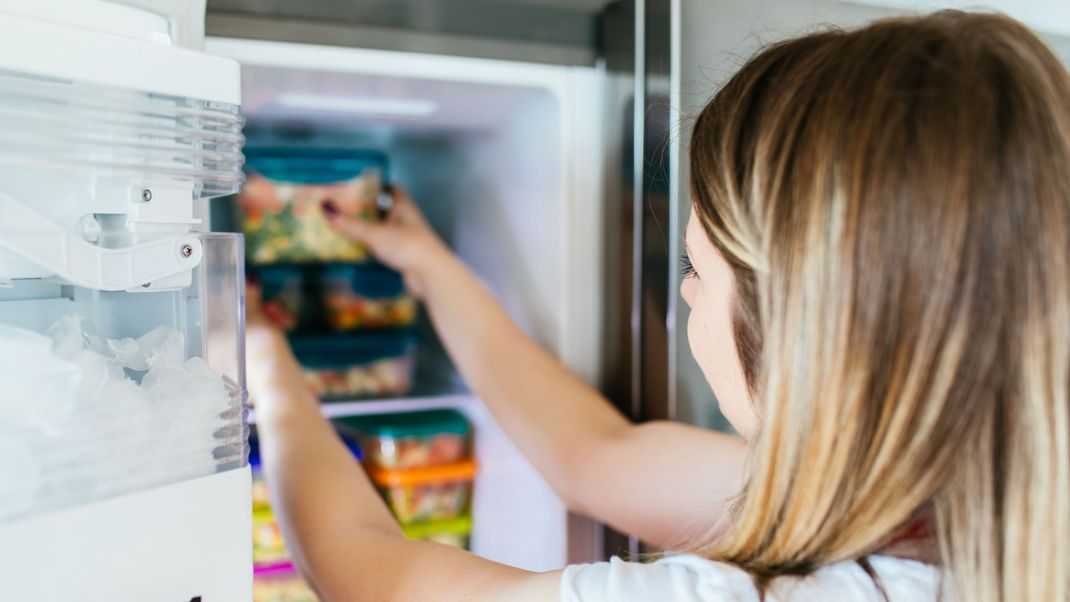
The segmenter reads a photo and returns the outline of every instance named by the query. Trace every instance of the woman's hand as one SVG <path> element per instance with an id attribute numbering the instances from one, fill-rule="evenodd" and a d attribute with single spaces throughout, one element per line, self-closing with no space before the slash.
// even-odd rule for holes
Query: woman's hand
<path id="1" fill-rule="evenodd" d="M 257 402 L 263 405 L 270 400 L 281 397 L 270 393 L 287 386 L 303 385 L 303 375 L 283 332 L 265 313 L 262 305 L 260 288 L 254 281 L 247 281 L 246 290 L 246 381 L 250 396 L 250 404 Z"/>
<path id="2" fill-rule="evenodd" d="M 323 206 L 324 213 L 332 227 L 341 234 L 366 245 L 380 262 L 402 273 L 406 286 L 412 294 L 422 299 L 426 294 L 426 276 L 442 259 L 451 257 L 451 252 L 433 230 L 405 190 L 394 185 L 390 190 L 393 200 L 393 206 L 382 222 L 371 222 L 342 215 L 332 203 L 326 201 Z"/>

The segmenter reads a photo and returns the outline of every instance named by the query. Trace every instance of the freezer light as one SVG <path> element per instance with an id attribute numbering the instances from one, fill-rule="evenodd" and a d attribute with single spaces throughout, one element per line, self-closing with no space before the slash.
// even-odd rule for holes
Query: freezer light
<path id="1" fill-rule="evenodd" d="M 278 103 L 289 109 L 367 115 L 409 117 L 417 118 L 428 117 L 438 111 L 438 105 L 435 101 L 407 99 L 360 97 L 338 97 L 291 93 L 285 93 L 278 96 Z"/>

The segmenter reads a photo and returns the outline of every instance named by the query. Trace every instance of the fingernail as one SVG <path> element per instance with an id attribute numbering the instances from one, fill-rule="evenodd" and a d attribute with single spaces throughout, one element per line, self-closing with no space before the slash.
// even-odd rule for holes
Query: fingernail
<path id="1" fill-rule="evenodd" d="M 323 211 L 327 218 L 332 218 L 336 217 L 339 213 L 339 209 L 332 200 L 324 200 L 321 205 Z"/>
<path id="2" fill-rule="evenodd" d="M 246 283 L 254 285 L 258 284 L 258 277 L 254 272 L 250 272 L 246 274 Z"/>

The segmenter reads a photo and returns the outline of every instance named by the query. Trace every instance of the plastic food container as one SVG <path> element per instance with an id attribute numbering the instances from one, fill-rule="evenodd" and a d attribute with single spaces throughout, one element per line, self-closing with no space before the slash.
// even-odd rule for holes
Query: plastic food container
<path id="1" fill-rule="evenodd" d="M 247 257 L 250 263 L 258 265 L 285 262 L 364 261 L 369 256 L 365 247 L 338 234 L 329 225 L 322 209 L 329 202 L 341 215 L 368 220 L 379 219 L 378 200 L 388 163 L 385 155 L 376 152 L 342 149 L 276 147 L 264 148 L 249 147 L 245 149 L 247 177 L 238 199 L 240 227 L 246 238 Z"/>
<path id="2" fill-rule="evenodd" d="M 411 388 L 415 363 L 416 337 L 414 333 L 403 332 L 384 334 L 358 334 L 292 338 L 291 343 L 295 354 L 305 369 L 306 378 L 314 392 L 322 398 L 347 398 L 398 395 L 406 395 Z"/>
<path id="3" fill-rule="evenodd" d="M 414 298 L 407 294 L 400 274 L 381 266 L 332 265 L 324 268 L 320 278 L 320 287 L 328 323 L 334 330 L 343 331 L 361 328 L 407 327 L 413 325 L 416 319 L 417 304 Z"/>
<path id="4" fill-rule="evenodd" d="M 289 556 L 280 529 L 272 512 L 270 508 L 253 511 L 253 561 L 255 565 L 268 565 L 288 560 Z"/>
<path id="5" fill-rule="evenodd" d="M 466 513 L 470 503 L 473 483 L 477 470 L 476 463 L 470 460 L 452 464 L 405 470 L 384 470 L 369 466 L 367 472 L 399 522 L 403 524 L 418 523 L 456 518 Z"/>
<path id="6" fill-rule="evenodd" d="M 284 563 L 276 566 L 254 568 L 253 602 L 317 602 L 318 598 L 301 577 L 291 563 Z"/>
<path id="7" fill-rule="evenodd" d="M 407 538 L 424 541 L 432 541 L 467 550 L 470 546 L 470 538 L 472 527 L 472 520 L 470 515 L 465 515 L 453 519 L 401 525 L 402 529 Z"/>
<path id="8" fill-rule="evenodd" d="M 350 417 L 339 420 L 339 429 L 353 429 L 364 453 L 366 463 L 377 468 L 390 470 L 419 468 L 459 462 L 468 457 L 471 443 L 471 425 L 461 413 L 451 409 L 442 409 L 406 413 Z"/>
<path id="9" fill-rule="evenodd" d="M 262 308 L 267 317 L 284 331 L 292 331 L 298 327 L 303 308 L 305 304 L 304 285 L 304 274 L 301 269 L 293 267 L 274 267 L 260 269 L 255 272 L 260 283 L 262 298 Z"/>

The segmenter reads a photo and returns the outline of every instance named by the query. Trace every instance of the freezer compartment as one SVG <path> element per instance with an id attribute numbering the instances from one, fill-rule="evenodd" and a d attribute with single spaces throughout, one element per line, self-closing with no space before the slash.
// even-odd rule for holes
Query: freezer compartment
<path id="1" fill-rule="evenodd" d="M 4 385 L 0 408 L 0 523 L 239 468 L 245 465 L 247 432 L 245 403 L 242 245 L 239 235 L 204 234 L 199 237 L 205 253 L 188 289 L 137 294 L 91 290 L 47 281 L 16 280 L 10 288 L 0 290 L 0 380 Z"/>
<path id="2" fill-rule="evenodd" d="M 232 39 L 208 39 L 208 51 L 240 60 L 243 72 L 243 110 L 248 120 L 246 135 L 257 143 L 374 149 L 390 156 L 390 181 L 407 189 L 434 229 L 501 302 L 517 325 L 589 383 L 597 381 L 601 334 L 602 199 L 601 78 L 596 71 L 347 48 Z M 421 334 L 412 389 L 404 398 L 345 400 L 322 404 L 321 411 L 331 417 L 448 407 L 460 410 L 473 425 L 474 451 L 479 467 L 472 498 L 472 551 L 496 561 L 537 571 L 559 569 L 570 558 L 566 508 L 502 432 L 480 400 L 472 395 L 431 334 L 425 313 L 417 318 Z"/>

